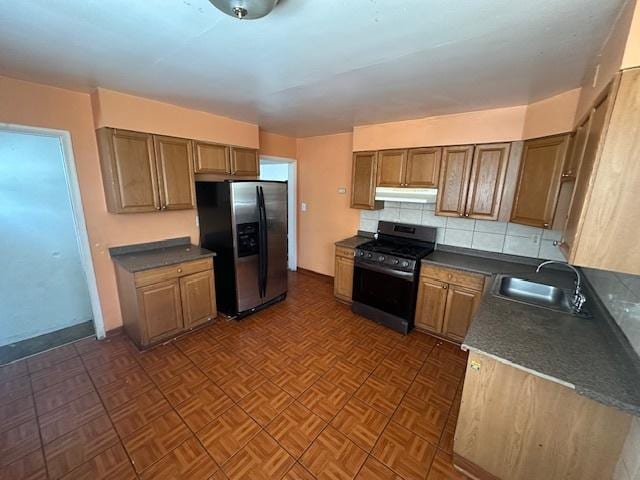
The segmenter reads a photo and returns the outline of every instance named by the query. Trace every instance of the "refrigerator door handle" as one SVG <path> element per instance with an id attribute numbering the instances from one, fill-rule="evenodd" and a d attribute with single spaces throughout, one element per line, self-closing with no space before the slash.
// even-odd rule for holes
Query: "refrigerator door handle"
<path id="1" fill-rule="evenodd" d="M 260 209 L 261 213 L 261 221 L 263 228 L 262 230 L 263 234 L 263 239 L 264 255 L 260 255 L 263 259 L 263 284 L 262 288 L 263 292 L 263 296 L 267 296 L 266 295 L 268 276 L 268 271 L 269 259 L 267 221 L 266 203 L 264 197 L 264 191 L 262 186 L 260 186 L 260 191 L 261 205 Z"/>
<path id="2" fill-rule="evenodd" d="M 264 281 L 264 262 L 263 258 L 264 256 L 263 233 L 264 228 L 262 220 L 262 202 L 260 188 L 259 186 L 256 186 L 256 201 L 258 209 L 258 283 L 259 295 L 261 298 L 264 297 L 263 287 Z"/>

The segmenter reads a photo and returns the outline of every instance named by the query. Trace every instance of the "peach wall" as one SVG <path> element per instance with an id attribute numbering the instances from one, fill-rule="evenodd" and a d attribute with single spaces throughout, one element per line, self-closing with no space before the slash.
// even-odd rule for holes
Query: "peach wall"
<path id="1" fill-rule="evenodd" d="M 98 88 L 91 94 L 94 111 L 94 120 L 96 128 L 106 126 L 146 132 L 222 143 L 253 148 L 259 148 L 259 130 L 257 125 L 239 121 L 201 111 L 188 109 L 174 105 L 134 96 L 114 91 Z"/>
<path id="2" fill-rule="evenodd" d="M 259 134 L 260 154 L 267 156 L 296 159 L 297 149 L 296 138 L 282 135 L 275 134 L 260 130 Z"/>
<path id="3" fill-rule="evenodd" d="M 622 61 L 622 69 L 631 68 L 640 66 L 640 2 L 636 1 L 628 36 Z"/>
<path id="4" fill-rule="evenodd" d="M 297 139 L 298 171 L 298 202 L 307 203 L 307 212 L 298 211 L 298 265 L 303 268 L 327 275 L 334 275 L 334 242 L 355 234 L 359 223 L 359 210 L 349 208 L 350 198 L 351 164 L 353 137 L 351 133 L 338 134 Z M 338 194 L 339 187 L 346 187 L 346 194 Z"/>
<path id="5" fill-rule="evenodd" d="M 545 136 L 553 134 L 571 131 L 573 130 L 576 111 L 580 97 L 581 88 L 577 88 L 543 100 L 529 104 L 527 107 L 522 134 L 522 140 L 527 139 Z"/>
<path id="6" fill-rule="evenodd" d="M 198 239 L 198 229 L 195 223 L 195 210 L 157 213 L 117 215 L 107 213 L 103 190 L 94 127 L 94 118 L 91 97 L 86 94 L 8 78 L 0 76 L 0 122 L 70 131 L 91 250 L 106 330 L 110 330 L 122 324 L 113 265 L 108 253 L 108 248 L 117 245 L 159 240 L 180 236 L 190 236 L 195 243 Z M 227 124 L 222 117 L 209 118 L 202 112 L 190 112 L 176 107 L 127 96 L 125 103 L 118 93 L 109 98 L 117 98 L 117 102 L 99 102 L 100 109 L 97 113 L 114 126 L 179 136 L 192 136 L 184 128 L 184 123 L 189 122 L 198 138 L 257 147 L 258 137 L 257 126 L 231 121 Z M 169 115 L 170 119 L 156 119 L 153 115 Z M 217 137 L 218 133 L 212 133 L 215 128 L 217 132 L 226 132 L 224 137 Z M 137 120 L 127 117 L 140 116 Z"/>

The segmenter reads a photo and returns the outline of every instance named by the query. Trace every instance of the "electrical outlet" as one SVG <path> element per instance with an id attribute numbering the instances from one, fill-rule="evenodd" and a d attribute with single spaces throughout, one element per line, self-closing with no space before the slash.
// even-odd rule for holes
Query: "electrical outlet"
<path id="1" fill-rule="evenodd" d="M 301 202 L 301 211 L 305 212 L 306 210 L 307 212 L 307 204 L 305 202 Z"/>
<path id="2" fill-rule="evenodd" d="M 346 192 L 346 188 L 344 187 L 339 187 L 337 191 L 338 191 L 338 194 L 345 194 Z"/>

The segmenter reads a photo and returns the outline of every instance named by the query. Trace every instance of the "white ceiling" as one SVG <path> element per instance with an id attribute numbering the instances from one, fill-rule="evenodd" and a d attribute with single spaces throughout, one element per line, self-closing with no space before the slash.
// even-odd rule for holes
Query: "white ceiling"
<path id="1" fill-rule="evenodd" d="M 100 86 L 257 123 L 267 131 L 298 136 L 306 136 L 351 130 L 351 126 L 526 103 L 579 86 L 589 63 L 599 51 L 625 0 L 283 0 L 267 18 L 242 22 L 222 14 L 205 0 L 4 0 L 0 2 L 0 74 L 87 91 Z"/>

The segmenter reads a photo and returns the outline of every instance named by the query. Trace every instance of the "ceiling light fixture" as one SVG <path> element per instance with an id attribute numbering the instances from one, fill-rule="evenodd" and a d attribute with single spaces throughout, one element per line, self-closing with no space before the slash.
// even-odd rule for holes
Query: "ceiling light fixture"
<path id="1" fill-rule="evenodd" d="M 242 19 L 256 19 L 264 16 L 271 12 L 278 2 L 278 0 L 210 0 L 211 5 L 212 4 L 221 11 L 235 18 Z"/>

